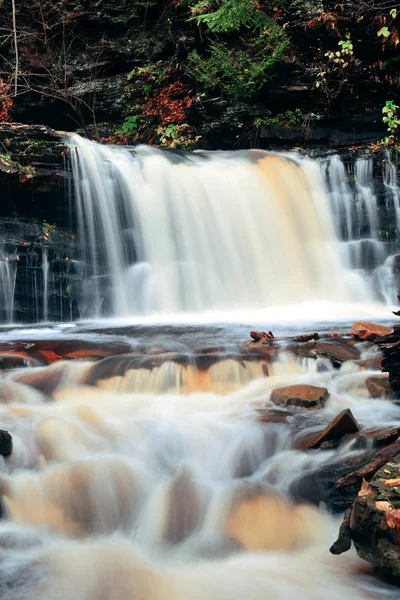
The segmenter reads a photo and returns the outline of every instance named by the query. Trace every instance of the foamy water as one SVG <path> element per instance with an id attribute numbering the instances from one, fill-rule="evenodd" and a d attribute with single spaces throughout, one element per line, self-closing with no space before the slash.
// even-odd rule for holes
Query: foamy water
<path id="1" fill-rule="evenodd" d="M 328 387 L 331 394 L 325 409 L 300 423 L 302 430 L 324 425 L 342 409 L 350 407 L 362 426 L 373 427 L 400 424 L 400 409 L 389 402 L 370 399 L 364 382 L 372 373 L 349 361 L 335 371 L 327 360 L 299 359 L 284 351 L 269 367 L 268 378 L 257 363 L 222 360 L 196 379 L 194 368 L 169 361 L 152 370 L 128 369 L 123 377 L 99 377 L 94 385 L 86 385 L 95 365 L 90 362 L 60 362 L 42 369 L 25 369 L 9 374 L 0 384 L 0 428 L 8 429 L 14 437 L 14 453 L 2 462 L 0 485 L 7 519 L 0 526 L 0 598 L 7 600 L 68 600 L 72 596 L 81 600 L 182 599 L 286 599 L 293 595 L 304 600 L 339 599 L 344 593 L 357 600 L 398 596 L 366 574 L 369 567 L 352 553 L 336 558 L 327 551 L 335 538 L 340 519 L 329 515 L 324 508 L 295 502 L 290 495 L 291 485 L 304 474 L 335 459 L 336 451 L 301 452 L 292 448 L 297 423 L 259 423 L 256 410 L 269 406 L 270 390 L 281 385 L 301 382 Z M 359 345 L 364 357 L 375 355 L 370 346 Z M 354 450 L 342 447 L 341 454 Z"/>

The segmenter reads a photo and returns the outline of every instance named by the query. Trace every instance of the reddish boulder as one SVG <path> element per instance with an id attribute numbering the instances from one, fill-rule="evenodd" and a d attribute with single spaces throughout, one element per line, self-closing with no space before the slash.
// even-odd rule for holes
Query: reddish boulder
<path id="1" fill-rule="evenodd" d="M 309 410 L 320 409 L 324 407 L 329 396 L 328 390 L 326 388 L 309 385 L 293 385 L 275 389 L 272 391 L 270 399 L 276 405 L 297 410 Z"/>
<path id="2" fill-rule="evenodd" d="M 361 340 L 368 340 L 370 341 L 382 336 L 388 335 L 392 332 L 392 328 L 377 324 L 365 321 L 361 321 L 353 323 L 351 331 L 352 335 Z"/>
<path id="3" fill-rule="evenodd" d="M 338 414 L 328 425 L 325 429 L 300 443 L 297 447 L 304 450 L 311 449 L 315 449 L 320 447 L 327 442 L 339 442 L 345 436 L 351 434 L 355 434 L 359 432 L 360 428 L 350 409 L 345 409 Z"/>
<path id="4" fill-rule="evenodd" d="M 380 374 L 382 375 L 373 376 L 366 379 L 366 386 L 368 391 L 372 398 L 388 398 L 392 391 L 389 380 L 388 374 Z"/>

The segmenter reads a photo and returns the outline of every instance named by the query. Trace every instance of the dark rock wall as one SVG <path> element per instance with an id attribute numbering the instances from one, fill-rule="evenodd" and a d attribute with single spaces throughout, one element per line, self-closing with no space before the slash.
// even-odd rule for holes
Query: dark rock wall
<path id="1" fill-rule="evenodd" d="M 20 75 L 11 115 L 13 120 L 31 124 L 40 123 L 58 129 L 73 130 L 85 128 L 88 134 L 103 137 L 115 134 L 127 115 L 142 114 L 147 102 L 159 89 L 155 83 L 152 90 L 141 84 L 132 92 L 137 74 L 131 80 L 128 75 L 136 68 L 155 67 L 155 78 L 161 80 L 163 69 L 169 70 L 168 83 L 179 81 L 186 98 L 192 98 L 185 110 L 185 120 L 200 138 L 197 145 L 206 149 L 305 145 L 337 147 L 375 141 L 385 136 L 386 128 L 382 123 L 382 108 L 387 100 L 395 100 L 399 90 L 399 49 L 395 42 L 399 17 L 391 19 L 385 2 L 338 3 L 334 0 L 259 3 L 259 9 L 272 18 L 289 40 L 288 48 L 273 75 L 250 99 L 231 99 L 218 88 L 206 91 L 197 72 L 190 65 L 189 57 L 194 50 L 207 58 L 213 40 L 224 42 L 234 50 L 243 49 L 251 55 L 255 37 L 250 28 L 220 35 L 191 19 L 190 7 L 194 2 L 162 0 L 119 1 L 69 0 L 54 2 L 47 0 L 21 0 L 17 6 L 17 24 L 21 32 L 18 43 Z M 326 52 L 338 50 L 338 42 L 348 37 L 353 42 L 354 52 L 347 67 L 332 70 L 328 77 L 328 91 L 316 86 L 319 74 L 328 70 Z M 14 50 L 10 35 L 0 41 L 2 77 L 10 76 L 13 87 Z M 145 127 L 136 132 L 134 142 L 150 143 L 161 120 L 161 116 L 143 117 Z M 11 0 L 4 0 L 0 9 L 5 28 L 11 29 Z M 384 43 L 377 31 L 386 23 L 392 34 Z M 301 116 L 295 123 L 284 116 L 287 111 L 298 111 Z M 277 122 L 269 122 L 268 116 L 279 117 Z M 264 118 L 265 124 L 255 124 L 258 118 Z"/>

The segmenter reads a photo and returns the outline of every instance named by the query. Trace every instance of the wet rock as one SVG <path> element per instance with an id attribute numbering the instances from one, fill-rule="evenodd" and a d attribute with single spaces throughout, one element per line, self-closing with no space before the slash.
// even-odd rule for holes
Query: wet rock
<path id="1" fill-rule="evenodd" d="M 388 335 L 392 332 L 392 328 L 377 324 L 365 321 L 359 321 L 352 324 L 351 334 L 355 336 L 357 339 L 370 341 L 375 339 L 379 337 Z"/>
<path id="2" fill-rule="evenodd" d="M 15 354 L 10 353 L 8 354 L 0 354 L 0 370 L 6 370 L 17 369 L 36 365 L 34 361 L 26 356 Z"/>
<path id="3" fill-rule="evenodd" d="M 272 391 L 270 399 L 275 404 L 287 408 L 291 408 L 297 410 L 309 410 L 320 409 L 324 407 L 329 396 L 328 390 L 326 388 L 309 385 L 293 385 L 275 389 Z"/>
<path id="4" fill-rule="evenodd" d="M 10 433 L 4 430 L 0 430 L 0 455 L 5 456 L 9 456 L 11 453 L 13 448 L 13 444 L 12 437 Z"/>
<path id="5" fill-rule="evenodd" d="M 381 354 L 371 358 L 364 359 L 356 361 L 356 363 L 362 371 L 363 370 L 371 370 L 380 371 L 382 368 L 382 358 L 383 358 Z"/>
<path id="6" fill-rule="evenodd" d="M 349 550 L 351 547 L 351 535 L 350 520 L 352 509 L 351 507 L 346 510 L 341 526 L 340 526 L 338 538 L 330 548 L 330 552 L 335 555 L 338 555 Z"/>
<path id="7" fill-rule="evenodd" d="M 335 366 L 339 366 L 344 362 L 352 360 L 356 360 L 360 358 L 360 353 L 358 349 L 354 347 L 352 340 L 348 340 L 341 338 L 336 338 L 330 341 L 318 342 L 316 343 L 315 348 L 317 355 L 329 358 Z"/>
<path id="8" fill-rule="evenodd" d="M 288 417 L 292 415 L 292 412 L 287 410 L 281 410 L 275 409 L 264 408 L 257 410 L 257 420 L 262 423 L 282 423 L 287 421 Z"/>
<path id="9" fill-rule="evenodd" d="M 172 544 L 177 544 L 182 542 L 190 536 L 199 526 L 203 517 L 198 489 L 196 486 L 192 475 L 188 469 L 182 469 L 171 483 L 168 492 L 168 510 L 166 516 L 164 535 L 165 540 Z"/>
<path id="10" fill-rule="evenodd" d="M 375 475 L 369 485 L 364 481 L 353 504 L 350 520 L 350 534 L 359 556 L 371 563 L 374 568 L 387 578 L 400 578 L 400 455 L 398 455 L 383 466 Z"/>
<path id="11" fill-rule="evenodd" d="M 364 448 L 368 442 L 372 441 L 375 447 L 381 447 L 386 446 L 394 442 L 399 438 L 400 432 L 400 428 L 396 427 L 392 427 L 384 429 L 377 429 L 365 431 L 360 432 L 356 437 L 357 442 L 364 442 Z"/>
<path id="12" fill-rule="evenodd" d="M 328 425 L 324 430 L 303 441 L 303 442 L 297 445 L 297 449 L 315 449 L 321 447 L 326 449 L 336 445 L 348 434 L 354 434 L 360 431 L 360 427 L 353 415 L 350 409 L 345 409 L 338 414 Z M 333 444 L 327 444 L 327 442 L 333 442 Z"/>
<path id="13" fill-rule="evenodd" d="M 368 391 L 372 398 L 388 398 L 392 391 L 389 380 L 388 374 L 384 374 L 376 376 L 370 377 L 366 379 L 366 384 Z"/>
<path id="14" fill-rule="evenodd" d="M 241 548 L 248 551 L 285 550 L 293 550 L 308 544 L 313 541 L 314 533 L 308 524 L 312 519 L 318 530 L 318 521 L 321 515 L 313 507 L 301 505 L 297 506 L 274 490 L 251 484 L 240 485 L 233 494 L 225 523 L 223 527 L 227 539 L 231 540 Z"/>
<path id="15" fill-rule="evenodd" d="M 268 343 L 274 340 L 274 336 L 272 332 L 271 331 L 267 332 L 261 331 L 250 331 L 250 336 L 253 340 L 253 342 L 258 343 Z"/>
<path id="16" fill-rule="evenodd" d="M 289 491 L 292 497 L 297 500 L 312 502 L 318 505 L 323 501 L 333 513 L 343 512 L 351 505 L 358 492 L 363 478 L 369 479 L 386 463 L 400 453 L 400 439 L 378 450 L 376 448 L 357 455 L 338 457 L 331 461 L 325 463 L 306 473 L 301 474 L 292 484 Z"/>
<path id="17" fill-rule="evenodd" d="M 317 333 L 311 333 L 309 334 L 304 334 L 293 338 L 293 341 L 298 342 L 308 342 L 312 340 L 318 340 L 319 338 L 319 334 Z"/>
<path id="18" fill-rule="evenodd" d="M 382 360 L 382 370 L 388 373 L 390 385 L 393 392 L 393 399 L 400 399 L 400 325 L 396 325 L 391 333 L 385 336 L 376 339 L 375 342 L 381 350 L 384 357 Z"/>

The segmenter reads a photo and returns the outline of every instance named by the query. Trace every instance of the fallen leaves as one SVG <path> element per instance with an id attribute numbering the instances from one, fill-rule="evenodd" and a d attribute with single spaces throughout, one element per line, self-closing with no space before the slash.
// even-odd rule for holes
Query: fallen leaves
<path id="1" fill-rule="evenodd" d="M 392 529 L 396 529 L 400 530 L 400 509 L 394 509 L 392 510 L 387 512 L 385 516 L 388 526 Z"/>
<path id="2" fill-rule="evenodd" d="M 391 486 L 389 487 L 394 487 L 398 485 L 400 485 L 400 478 L 394 478 L 396 479 L 392 479 L 384 480 L 386 485 Z"/>
<path id="3" fill-rule="evenodd" d="M 358 493 L 358 497 L 365 497 L 373 495 L 374 492 L 368 482 L 363 478 L 361 487 Z"/>

